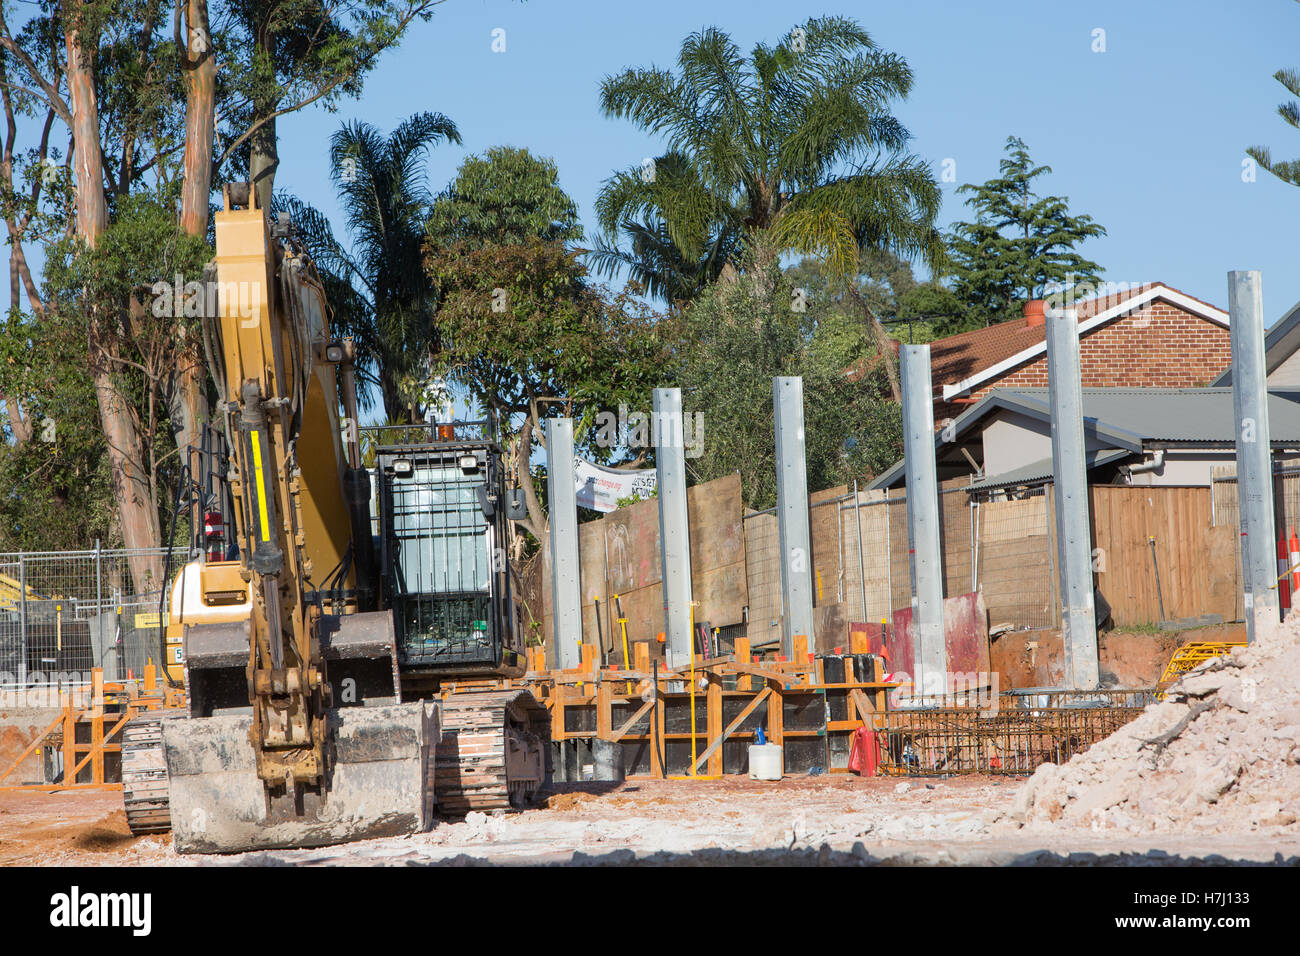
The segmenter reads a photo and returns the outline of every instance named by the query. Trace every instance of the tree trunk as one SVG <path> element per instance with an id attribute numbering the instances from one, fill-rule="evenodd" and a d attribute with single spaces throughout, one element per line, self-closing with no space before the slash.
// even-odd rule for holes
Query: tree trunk
<path id="1" fill-rule="evenodd" d="M 867 320 L 884 366 L 894 402 L 901 404 L 901 391 L 897 366 L 896 366 L 892 342 L 886 330 L 867 303 L 860 291 L 850 278 L 848 285 L 849 293 Z"/>
<path id="2" fill-rule="evenodd" d="M 276 120 L 272 119 L 262 125 L 250 138 L 250 154 L 249 169 L 259 208 L 269 210 L 278 162 L 278 153 L 276 135 Z"/>
<path id="3" fill-rule="evenodd" d="M 111 467 L 112 480 L 125 547 L 157 549 L 162 544 L 158 512 L 153 499 L 152 483 L 145 467 L 144 443 L 128 403 L 114 380 L 112 362 L 116 346 L 104 327 L 109 318 L 93 310 L 89 317 L 90 365 Z M 94 35 L 82 35 L 81 5 L 71 0 L 64 5 L 68 89 L 70 94 L 75 146 L 75 201 L 77 234 L 92 248 L 107 226 L 108 219 L 95 84 L 94 53 L 98 40 Z M 138 594 L 162 585 L 162 560 L 155 555 L 137 554 L 128 560 Z"/>
<path id="4" fill-rule="evenodd" d="M 278 163 L 277 128 L 275 118 L 269 118 L 252 133 L 249 142 L 250 153 L 249 164 L 250 179 L 260 208 L 269 210 Z M 270 47 L 270 27 L 263 22 L 256 31 L 257 57 L 265 59 L 265 63 L 273 63 L 274 59 Z M 274 114 L 277 104 L 272 98 L 255 95 L 251 120 L 253 124 Z"/>
<path id="5" fill-rule="evenodd" d="M 208 0 L 187 0 L 185 10 L 186 33 L 182 36 L 186 43 L 181 62 L 185 80 L 185 155 L 182 162 L 181 207 L 181 228 L 187 233 L 201 238 L 208 234 L 208 199 L 212 192 L 212 150 L 213 128 L 216 123 L 216 102 L 217 62 L 212 57 L 212 39 L 208 32 Z"/>
<path id="6" fill-rule="evenodd" d="M 7 395 L 0 398 L 6 408 L 11 430 L 15 444 L 20 445 L 31 439 L 32 435 L 31 424 L 24 415 L 16 397 Z M 11 310 L 16 313 L 21 309 L 21 281 L 17 257 L 20 253 L 20 246 L 11 246 L 10 264 Z"/>
<path id="7" fill-rule="evenodd" d="M 95 83 L 94 55 L 98 40 L 95 36 L 82 37 L 80 24 L 82 3 L 70 0 L 65 5 L 64 17 L 67 60 L 67 79 L 73 117 L 73 135 L 75 142 L 75 203 L 77 232 L 92 248 L 108 224 L 108 210 L 104 187 L 103 158 L 99 140 L 99 122 Z"/>
<path id="8" fill-rule="evenodd" d="M 181 227 L 188 235 L 206 237 L 208 224 L 214 137 L 216 65 L 211 48 L 207 0 L 187 0 L 185 14 L 187 28 L 184 38 L 187 45 L 182 60 L 186 89 L 186 113 L 181 204 Z"/>
<path id="9" fill-rule="evenodd" d="M 410 421 L 409 414 L 410 410 L 400 393 L 396 383 L 388 373 L 381 366 L 380 373 L 380 389 L 387 420 L 394 422 Z"/>
<path id="10" fill-rule="evenodd" d="M 180 222 L 181 228 L 190 235 L 205 238 L 208 228 L 214 134 L 216 65 L 211 47 L 207 0 L 186 0 L 182 61 L 187 97 Z M 169 405 L 175 428 L 176 446 L 188 461 L 188 449 L 200 446 L 201 432 L 210 415 L 201 340 L 195 335 L 188 335 L 183 328 L 178 335 L 178 370 Z"/>
<path id="11" fill-rule="evenodd" d="M 548 517 L 540 502 L 530 470 L 532 438 L 535 428 L 533 415 L 527 414 L 520 433 L 516 475 L 519 486 L 524 492 L 528 518 L 518 523 L 532 534 L 540 543 L 545 544 L 545 534 L 548 528 Z"/>

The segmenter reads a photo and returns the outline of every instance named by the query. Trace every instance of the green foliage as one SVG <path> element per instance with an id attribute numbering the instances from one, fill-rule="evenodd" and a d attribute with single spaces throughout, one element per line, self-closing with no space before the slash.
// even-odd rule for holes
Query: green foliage
<path id="1" fill-rule="evenodd" d="M 594 420 L 596 412 L 626 402 L 642 405 L 664 357 L 653 315 L 626 295 L 607 297 L 587 283 L 587 271 L 577 260 L 578 253 L 556 242 L 531 239 L 507 245 L 488 244 L 473 250 L 461 242 L 429 254 L 429 269 L 443 296 L 438 318 L 443 335 L 442 367 L 467 387 L 473 399 L 505 421 L 522 414 L 538 421 L 550 410 L 539 405 L 540 400 L 562 398 L 569 403 L 573 416 L 584 424 Z M 608 460 L 608 450 L 590 448 L 593 457 Z"/>
<path id="2" fill-rule="evenodd" d="M 575 419 L 577 444 L 589 457 L 609 462 L 614 450 L 595 446 L 590 429 L 598 411 L 616 407 L 621 401 L 640 406 L 652 387 L 659 384 L 664 355 L 654 317 L 627 294 L 610 297 L 588 284 L 586 270 L 562 243 L 531 237 L 521 242 L 473 247 L 462 241 L 445 248 L 429 248 L 428 269 L 441 295 L 439 322 L 442 340 L 438 369 L 465 387 L 473 400 L 501 422 L 516 474 L 530 500 L 527 529 L 538 538 L 546 523 L 540 499 L 535 492 L 529 463 L 540 436 L 542 418 L 562 411 L 561 400 Z"/>
<path id="3" fill-rule="evenodd" d="M 508 147 L 493 147 L 480 156 L 470 157 L 462 164 L 455 179 L 433 205 L 427 224 L 427 243 L 443 247 L 459 241 L 473 249 L 489 243 L 514 244 L 534 238 L 547 242 L 573 242 L 583 237 L 575 203 L 559 186 L 557 167 L 552 159 L 534 157 L 528 150 Z"/>
<path id="4" fill-rule="evenodd" d="M 933 225 L 941 195 L 928 165 L 905 150 L 910 133 L 888 110 L 892 101 L 908 96 L 913 76 L 904 58 L 881 50 L 858 24 L 846 18 L 824 17 L 807 20 L 774 46 L 759 43 L 746 58 L 727 34 L 713 27 L 688 36 L 680 48 L 676 71 L 636 67 L 602 81 L 601 104 L 606 116 L 629 119 L 645 132 L 666 139 L 667 150 L 651 162 L 616 173 L 605 183 L 596 201 L 602 236 L 592 257 L 597 272 L 609 276 L 624 268 L 652 294 L 673 301 L 691 299 L 730 265 L 765 261 L 785 250 L 822 257 L 837 274 L 850 273 L 862 248 L 877 247 L 937 263 L 942 257 L 942 241 Z"/>
<path id="5" fill-rule="evenodd" d="M 1088 238 L 1105 234 L 1105 229 L 1086 215 L 1070 216 L 1067 197 L 1037 195 L 1032 181 L 1052 171 L 1049 166 L 1033 166 L 1026 144 L 1012 135 L 1006 142 L 1007 155 L 999 164 L 1001 175 L 978 186 L 966 183 L 957 191 L 972 194 L 966 203 L 976 211 L 976 221 L 956 223 L 951 237 L 953 293 L 978 316 L 970 325 L 989 324 L 1015 317 L 1023 301 L 1042 297 L 1050 286 L 1074 282 L 1097 283 L 1102 267 L 1078 254 L 1074 248 Z"/>
<path id="6" fill-rule="evenodd" d="M 0 442 L 0 551 L 78 549 L 100 538 L 105 546 L 121 545 L 114 529 L 116 516 L 106 450 L 101 431 L 95 396 L 87 370 L 84 333 L 59 318 L 40 322 L 11 311 L 0 336 L 0 394 L 22 397 L 23 410 L 34 427 L 33 439 L 21 444 Z"/>
<path id="7" fill-rule="evenodd" d="M 48 246 L 43 294 L 47 311 L 41 319 L 11 311 L 0 339 L 0 394 L 15 396 L 36 427 L 33 441 L 0 446 L 0 549 L 82 548 L 98 537 L 107 546 L 120 543 L 107 452 L 87 360 L 90 316 L 103 316 L 96 339 L 108 354 L 112 376 L 148 442 L 145 467 L 160 515 L 168 515 L 179 467 L 167 408 L 176 383 L 175 340 L 178 328 L 197 335 L 197 319 L 171 310 L 171 286 L 178 273 L 185 281 L 199 279 L 212 249 L 177 228 L 174 207 L 151 196 L 131 195 L 119 202 L 117 217 L 92 249 L 68 238 Z M 154 297 L 157 283 L 167 285 L 166 295 Z"/>
<path id="8" fill-rule="evenodd" d="M 583 236 L 572 199 L 560 188 L 555 163 L 519 149 L 495 148 L 465 161 L 452 184 L 434 205 L 425 237 L 426 264 L 440 299 L 438 318 L 442 338 L 438 369 L 466 388 L 472 400 L 499 421 L 511 466 L 528 499 L 529 517 L 522 526 L 537 538 L 546 525 L 545 489 L 531 460 L 540 444 L 543 418 L 560 413 L 574 416 L 576 445 L 590 459 L 615 464 L 620 451 L 597 444 L 593 427 L 597 413 L 625 403 L 642 408 L 667 356 L 653 314 L 627 292 L 614 296 L 592 285 L 572 243 Z"/>
<path id="9" fill-rule="evenodd" d="M 847 278 L 834 276 L 823 261 L 808 256 L 784 270 L 806 314 L 812 332 L 808 346 L 818 363 L 830 368 L 859 368 L 876 362 L 879 351 L 876 334 L 857 306 L 846 294 L 846 286 L 851 283 L 870 310 L 889 330 L 890 339 L 909 344 L 924 344 L 945 333 L 948 323 L 960 318 L 960 305 L 948 290 L 934 282 L 917 282 L 910 264 L 886 250 L 865 249 L 853 275 Z"/>
<path id="10" fill-rule="evenodd" d="M 638 494 L 634 494 L 630 496 L 621 497 L 616 500 L 616 508 L 623 508 L 643 501 L 652 500 L 657 500 L 658 496 L 658 488 L 656 487 L 649 495 L 645 496 Z"/>
<path id="11" fill-rule="evenodd" d="M 1284 182 L 1300 186 L 1300 160 L 1273 161 L 1269 147 L 1260 145 L 1247 147 L 1247 154 L 1266 170 Z M 1292 69 L 1279 69 L 1272 77 L 1293 96 L 1300 97 L 1300 71 Z M 1300 129 L 1300 105 L 1294 100 L 1288 100 L 1277 107 L 1278 114 L 1291 128 Z"/>
<path id="12" fill-rule="evenodd" d="M 315 0 L 232 0 L 210 10 L 213 49 L 222 68 L 218 72 L 220 165 L 229 161 L 232 176 L 245 179 L 250 173 L 250 149 L 275 155 L 275 117 L 316 103 L 334 111 L 342 98 L 359 96 L 365 79 L 384 52 L 400 43 L 412 21 L 427 21 L 440 0 L 350 0 L 328 4 Z"/>
<path id="13" fill-rule="evenodd" d="M 880 362 L 854 382 L 845 377 L 844 313 L 814 308 L 802 313 L 790 308 L 796 293 L 789 277 L 770 267 L 757 269 L 750 262 L 745 274 L 732 281 L 722 280 L 710 287 L 677 320 L 681 345 L 676 370 L 687 411 L 701 411 L 704 416 L 703 455 L 686 461 L 689 474 L 696 483 L 739 472 L 746 504 L 761 509 L 775 504 L 772 378 L 779 375 L 802 375 L 805 401 L 805 437 L 809 487 L 816 490 L 871 476 L 890 466 L 901 453 L 901 420 L 898 406 L 889 400 Z"/>

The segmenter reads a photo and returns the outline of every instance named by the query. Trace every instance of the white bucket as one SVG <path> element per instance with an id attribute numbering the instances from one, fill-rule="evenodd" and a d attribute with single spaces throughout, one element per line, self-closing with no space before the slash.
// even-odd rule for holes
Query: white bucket
<path id="1" fill-rule="evenodd" d="M 782 748 L 778 745 L 769 743 L 761 745 L 752 745 L 748 747 L 749 763 L 749 776 L 754 779 L 765 780 L 780 780 L 782 776 Z"/>

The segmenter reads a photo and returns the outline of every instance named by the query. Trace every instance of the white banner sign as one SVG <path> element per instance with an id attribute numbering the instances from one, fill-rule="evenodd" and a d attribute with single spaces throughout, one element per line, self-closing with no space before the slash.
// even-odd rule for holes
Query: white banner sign
<path id="1" fill-rule="evenodd" d="M 607 513 L 616 510 L 619 499 L 637 496 L 648 498 L 654 494 L 657 478 L 655 469 L 631 470 L 610 469 L 576 458 L 575 462 L 577 506 L 583 507 Z"/>

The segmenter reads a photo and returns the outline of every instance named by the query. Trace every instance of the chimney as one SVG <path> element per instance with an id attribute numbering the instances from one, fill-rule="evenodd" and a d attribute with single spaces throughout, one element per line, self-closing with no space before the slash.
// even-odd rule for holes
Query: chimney
<path id="1" fill-rule="evenodd" d="M 1026 302 L 1023 308 L 1023 314 L 1028 328 L 1041 327 L 1045 325 L 1045 300 L 1041 299 L 1033 299 Z"/>

